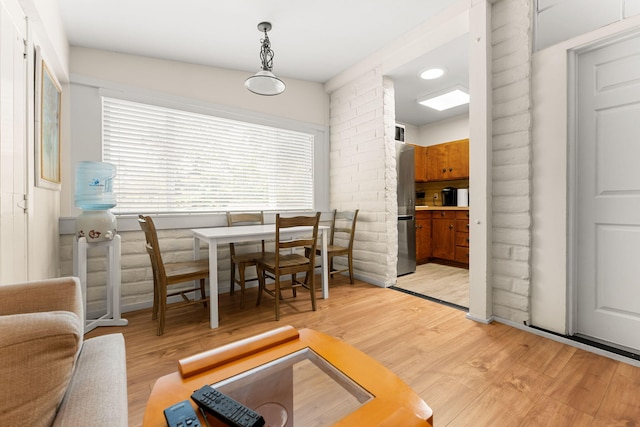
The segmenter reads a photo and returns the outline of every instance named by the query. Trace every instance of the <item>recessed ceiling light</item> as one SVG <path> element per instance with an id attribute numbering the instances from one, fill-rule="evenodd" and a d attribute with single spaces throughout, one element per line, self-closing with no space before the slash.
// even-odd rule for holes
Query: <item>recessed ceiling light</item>
<path id="1" fill-rule="evenodd" d="M 455 89 L 441 95 L 424 99 L 419 99 L 418 103 L 427 107 L 440 111 L 446 110 L 458 106 L 469 103 L 469 94 L 459 89 Z"/>
<path id="2" fill-rule="evenodd" d="M 435 79 L 440 77 L 445 74 L 445 70 L 441 68 L 432 68 L 422 72 L 420 75 L 421 78 L 427 80 Z"/>

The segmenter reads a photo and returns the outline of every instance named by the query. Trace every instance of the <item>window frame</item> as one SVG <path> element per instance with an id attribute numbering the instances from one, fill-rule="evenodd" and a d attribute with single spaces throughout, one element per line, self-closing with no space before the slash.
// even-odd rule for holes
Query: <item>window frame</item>
<path id="1" fill-rule="evenodd" d="M 104 157 L 108 151 L 115 153 L 115 158 L 119 157 L 117 147 L 121 147 L 127 158 L 135 163 L 140 163 L 137 152 L 140 148 L 136 148 L 138 139 L 141 135 L 141 144 L 147 144 L 149 140 L 144 135 L 148 133 L 150 138 L 156 138 L 166 144 L 166 148 L 173 151 L 180 152 L 186 148 L 181 145 L 182 138 L 176 131 L 172 124 L 192 123 L 195 127 L 187 126 L 183 129 L 198 140 L 203 148 L 209 155 L 195 161 L 200 164 L 199 168 L 203 173 L 208 174 L 215 170 L 220 171 L 220 167 L 209 167 L 199 161 L 203 160 L 205 164 L 210 155 L 212 159 L 221 158 L 215 155 L 219 144 L 226 144 L 218 149 L 224 150 L 219 155 L 224 157 L 234 150 L 244 151 L 252 149 L 243 144 L 246 138 L 240 137 L 236 143 L 232 140 L 226 140 L 222 135 L 231 135 L 225 129 L 233 128 L 246 125 L 245 131 L 239 135 L 252 135 L 256 137 L 263 134 L 260 127 L 266 127 L 264 135 L 283 132 L 283 136 L 288 139 L 286 132 L 291 132 L 290 137 L 296 139 L 301 138 L 301 147 L 305 152 L 310 149 L 311 161 L 311 175 L 306 174 L 305 182 L 309 183 L 312 188 L 311 196 L 305 191 L 298 194 L 304 197 L 310 206 L 304 207 L 268 206 L 273 204 L 271 200 L 266 206 L 252 206 L 244 208 L 236 207 L 245 203 L 241 200 L 228 200 L 232 204 L 228 207 L 216 208 L 217 197 L 215 188 L 209 189 L 215 192 L 210 195 L 215 197 L 211 199 L 206 197 L 197 199 L 190 202 L 186 200 L 180 200 L 179 194 L 169 192 L 163 193 L 161 181 L 158 194 L 162 200 L 164 193 L 169 201 L 175 199 L 175 203 L 180 204 L 202 203 L 209 200 L 210 205 L 203 209 L 196 209 L 190 210 L 187 206 L 182 210 L 165 210 L 161 205 L 150 207 L 146 213 L 162 215 L 173 214 L 177 215 L 198 213 L 205 214 L 223 213 L 227 211 L 241 210 L 288 211 L 294 210 L 315 211 L 316 201 L 314 196 L 316 184 L 315 176 L 317 166 L 315 160 L 316 132 L 304 130 L 293 129 L 280 125 L 256 123 L 252 120 L 248 120 L 244 117 L 227 118 L 219 114 L 210 114 L 178 107 L 170 107 L 161 105 L 157 102 L 148 102 L 134 101 L 120 97 L 108 96 L 102 93 L 100 97 L 102 130 L 101 139 L 101 158 L 105 161 L 109 161 L 118 164 L 117 159 Z M 144 131 L 140 134 L 129 134 L 127 123 L 139 121 L 141 119 L 149 125 L 148 131 Z M 286 155 L 287 145 L 278 139 L 273 141 L 274 146 L 280 145 L 280 150 L 286 151 L 273 151 L 267 146 L 265 156 L 269 156 L 269 151 L 277 156 L 281 153 Z M 122 212 L 117 205 L 112 211 L 118 215 L 130 215 L 137 214 L 139 209 L 129 206 Z M 106 149 L 106 138 L 110 135 L 116 136 L 114 144 L 109 150 Z M 262 192 L 246 200 L 246 205 L 250 205 L 261 196 Z M 170 163 L 170 171 L 182 171 L 183 169 L 176 169 L 179 165 Z M 184 182 L 199 185 L 187 175 Z M 132 135 L 134 139 L 131 140 L 131 150 L 125 141 Z M 134 177 L 139 177 L 144 181 L 147 174 L 141 175 L 134 173 Z M 164 156 L 162 148 L 157 154 L 161 160 Z M 217 180 L 215 172 L 209 179 Z M 123 117 L 124 122 L 120 122 L 115 118 Z M 260 180 L 255 184 L 259 186 L 265 181 Z M 280 180 L 283 176 L 284 170 L 280 170 Z M 242 188 L 246 188 L 241 185 L 237 190 L 242 193 Z M 115 183 L 113 191 L 118 192 Z M 248 189 L 255 188 L 250 183 Z M 222 175 L 221 180 L 229 179 Z M 248 176 L 249 180 L 258 178 Z M 108 111 L 112 111 L 114 115 L 109 115 Z M 166 123 L 168 127 L 164 127 L 161 123 Z M 157 167 L 163 169 L 160 162 Z M 119 111 L 124 112 L 124 116 L 120 115 Z M 120 133 L 123 128 L 126 133 Z M 202 195 L 207 193 L 195 192 Z M 209 131 L 213 132 L 209 138 Z M 107 123 L 114 124 L 108 127 Z M 120 135 L 127 139 L 122 140 Z M 138 185 L 144 185 L 143 181 Z M 265 171 L 266 176 L 270 174 Z M 306 136 L 311 137 L 310 141 Z M 296 148 L 292 147 L 295 153 Z M 233 155 L 235 160 L 237 155 Z M 190 132 L 194 129 L 195 133 Z M 246 154 L 250 156 L 251 152 Z M 140 129 L 148 129 L 144 127 Z"/>
<path id="2" fill-rule="evenodd" d="M 111 97 L 136 102 L 147 103 L 168 108 L 174 108 L 201 114 L 208 114 L 233 120 L 240 120 L 261 125 L 279 127 L 290 130 L 309 133 L 314 135 L 314 179 L 313 211 L 329 211 L 329 129 L 325 126 L 266 114 L 228 106 L 223 106 L 201 101 L 163 94 L 150 94 L 132 90 L 123 90 L 100 87 L 95 87 L 95 102 L 100 114 L 100 135 L 102 135 L 102 97 Z M 222 222 L 223 214 L 195 212 L 194 213 L 166 214 L 156 216 L 156 228 L 189 228 L 226 225 L 226 216 Z M 122 214 L 116 215 L 118 219 L 118 229 L 122 231 L 140 230 L 135 215 Z M 102 160 L 102 139 L 94 155 L 98 161 Z M 289 211 L 289 213 L 306 213 L 303 211 Z M 270 216 L 267 211 L 266 222 Z M 81 86 L 86 86 L 80 83 L 75 83 Z"/>

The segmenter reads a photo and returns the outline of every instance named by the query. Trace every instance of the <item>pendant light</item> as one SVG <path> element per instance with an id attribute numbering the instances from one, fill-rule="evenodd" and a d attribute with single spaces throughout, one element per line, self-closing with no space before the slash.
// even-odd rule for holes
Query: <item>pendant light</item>
<path id="1" fill-rule="evenodd" d="M 260 56 L 262 69 L 245 81 L 245 87 L 250 91 L 257 94 L 268 96 L 277 95 L 281 93 L 285 90 L 285 86 L 284 82 L 275 76 L 272 71 L 274 53 L 271 49 L 270 42 L 267 33 L 272 27 L 271 23 L 267 22 L 260 22 L 257 27 L 260 32 L 264 32 L 264 39 L 261 40 L 261 47 Z"/>

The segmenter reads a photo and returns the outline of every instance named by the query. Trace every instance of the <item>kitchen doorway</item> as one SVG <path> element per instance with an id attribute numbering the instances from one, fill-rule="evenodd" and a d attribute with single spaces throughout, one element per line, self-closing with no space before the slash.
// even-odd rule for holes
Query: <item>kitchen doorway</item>
<path id="1" fill-rule="evenodd" d="M 468 311 L 469 303 L 469 269 L 449 266 L 435 263 L 419 264 L 414 273 L 398 277 L 396 284 L 393 288 L 413 295 L 429 299 L 464 311 Z"/>

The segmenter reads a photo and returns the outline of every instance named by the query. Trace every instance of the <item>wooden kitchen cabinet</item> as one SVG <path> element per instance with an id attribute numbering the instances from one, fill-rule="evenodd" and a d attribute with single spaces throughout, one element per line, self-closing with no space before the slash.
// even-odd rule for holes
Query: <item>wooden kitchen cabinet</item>
<path id="1" fill-rule="evenodd" d="M 456 236 L 455 227 L 456 223 L 455 216 L 456 211 L 432 211 L 432 218 L 431 230 L 432 240 L 432 257 L 451 261 L 455 261 Z"/>
<path id="2" fill-rule="evenodd" d="M 426 154 L 425 158 L 426 170 L 426 181 L 441 181 L 463 179 L 469 178 L 469 139 L 455 141 L 426 147 Z"/>
<path id="3" fill-rule="evenodd" d="M 456 211 L 456 238 L 455 257 L 455 261 L 467 265 L 469 264 L 469 211 Z"/>
<path id="4" fill-rule="evenodd" d="M 431 221 L 431 255 L 429 261 L 439 262 L 464 267 L 468 267 L 469 263 L 469 210 L 436 210 L 431 212 L 432 216 Z"/>
<path id="5" fill-rule="evenodd" d="M 431 256 L 431 252 L 432 240 L 431 231 L 432 211 L 416 211 L 416 264 L 423 264 L 427 262 Z"/>
<path id="6" fill-rule="evenodd" d="M 415 180 L 417 182 L 427 182 L 427 147 L 423 146 L 413 145 L 414 149 Z"/>

